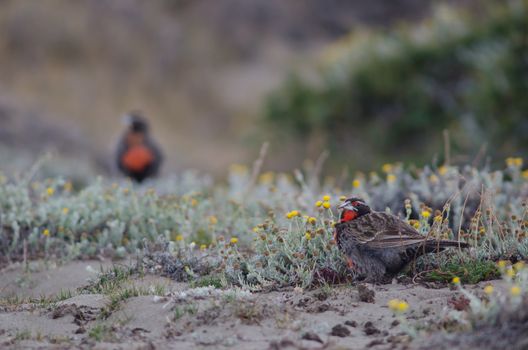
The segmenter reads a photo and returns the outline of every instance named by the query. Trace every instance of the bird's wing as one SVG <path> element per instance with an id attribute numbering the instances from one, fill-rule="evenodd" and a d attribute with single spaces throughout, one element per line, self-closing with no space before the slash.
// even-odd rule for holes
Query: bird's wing
<path id="1" fill-rule="evenodd" d="M 374 212 L 363 216 L 354 220 L 341 224 L 342 234 L 347 236 L 358 244 L 363 244 L 371 248 L 383 248 L 402 247 L 422 243 L 427 239 L 421 235 L 410 225 L 396 216 L 387 213 L 379 212 Z"/>

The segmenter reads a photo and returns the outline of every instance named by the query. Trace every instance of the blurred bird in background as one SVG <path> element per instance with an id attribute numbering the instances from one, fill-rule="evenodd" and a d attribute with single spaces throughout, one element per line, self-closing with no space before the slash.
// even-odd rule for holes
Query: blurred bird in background
<path id="1" fill-rule="evenodd" d="M 140 112 L 131 112 L 125 116 L 124 120 L 127 126 L 126 130 L 119 142 L 117 150 L 117 165 L 119 170 L 125 175 L 140 183 L 147 178 L 157 176 L 163 160 L 163 156 L 159 147 L 152 139 L 149 133 L 149 125 L 146 119 L 142 116 Z"/>

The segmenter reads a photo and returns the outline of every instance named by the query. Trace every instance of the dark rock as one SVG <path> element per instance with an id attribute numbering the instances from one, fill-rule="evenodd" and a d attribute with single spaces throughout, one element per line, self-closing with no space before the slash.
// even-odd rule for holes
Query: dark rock
<path id="1" fill-rule="evenodd" d="M 343 337 L 349 336 L 351 334 L 350 330 L 346 327 L 340 324 L 338 324 L 332 328 L 332 330 L 330 334 L 334 336 Z"/>
<path id="2" fill-rule="evenodd" d="M 312 332 L 307 332 L 302 335 L 302 339 L 314 341 L 321 343 L 324 343 L 321 339 L 316 333 Z"/>
<path id="3" fill-rule="evenodd" d="M 346 322 L 345 320 L 345 325 L 353 327 L 357 327 L 357 322 L 353 320 L 347 320 Z"/>
<path id="4" fill-rule="evenodd" d="M 375 292 L 367 287 L 367 285 L 363 284 L 359 284 L 357 287 L 360 301 L 368 303 L 374 303 L 375 301 Z"/>
<path id="5" fill-rule="evenodd" d="M 365 323 L 364 328 L 364 333 L 367 335 L 372 335 L 379 334 L 380 332 L 380 330 L 375 327 L 372 322 L 369 321 Z"/>

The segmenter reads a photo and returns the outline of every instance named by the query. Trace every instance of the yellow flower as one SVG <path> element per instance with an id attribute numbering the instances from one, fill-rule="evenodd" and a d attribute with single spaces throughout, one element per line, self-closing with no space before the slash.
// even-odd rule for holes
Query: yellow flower
<path id="1" fill-rule="evenodd" d="M 485 294 L 490 295 L 493 293 L 494 289 L 495 288 L 491 285 L 487 285 L 484 289 Z"/>
<path id="2" fill-rule="evenodd" d="M 259 183 L 264 184 L 269 184 L 273 183 L 274 177 L 274 173 L 270 171 L 264 173 L 259 176 Z"/>
<path id="3" fill-rule="evenodd" d="M 514 264 L 514 268 L 517 272 L 518 271 L 522 270 L 525 266 L 525 262 L 523 261 L 518 261 L 518 262 Z"/>
<path id="4" fill-rule="evenodd" d="M 203 251 L 204 251 L 208 248 L 207 247 L 205 244 L 201 244 L 200 246 L 200 250 Z"/>
<path id="5" fill-rule="evenodd" d="M 234 237 L 233 236 L 230 240 L 231 245 L 232 244 L 234 244 L 238 243 L 238 238 Z"/>
<path id="6" fill-rule="evenodd" d="M 321 207 L 323 203 L 322 201 L 317 201 L 315 204 L 316 207 Z"/>
<path id="7" fill-rule="evenodd" d="M 392 183 L 396 181 L 396 176 L 392 174 L 388 174 L 387 177 L 387 181 L 388 183 Z"/>
<path id="8" fill-rule="evenodd" d="M 65 192 L 71 192 L 73 188 L 73 186 L 71 182 L 69 181 L 64 184 L 63 188 Z"/>
<path id="9" fill-rule="evenodd" d="M 452 279 L 452 283 L 457 285 L 460 284 L 460 279 L 459 277 L 455 277 Z"/>
<path id="10" fill-rule="evenodd" d="M 50 233 L 49 229 L 44 229 L 43 231 L 43 235 L 47 237 L 51 234 Z"/>
<path id="11" fill-rule="evenodd" d="M 507 263 L 505 260 L 499 260 L 497 264 L 499 268 L 504 269 L 506 267 Z"/>
<path id="12" fill-rule="evenodd" d="M 515 270 L 514 272 L 513 268 L 508 268 L 506 271 L 506 276 L 510 278 L 511 278 L 515 277 Z"/>
<path id="13" fill-rule="evenodd" d="M 48 196 L 52 196 L 54 193 L 54 188 L 50 187 L 48 187 L 46 191 L 46 192 Z"/>
<path id="14" fill-rule="evenodd" d="M 521 172 L 523 178 L 526 179 L 528 179 L 528 169 L 523 171 L 522 170 L 522 174 Z"/>
<path id="15" fill-rule="evenodd" d="M 413 223 L 413 227 L 416 229 L 418 229 L 420 226 L 420 222 L 418 221 L 414 221 Z"/>
<path id="16" fill-rule="evenodd" d="M 258 233 L 259 232 L 259 228 L 260 227 L 257 226 L 253 227 L 252 231 L 255 233 Z"/>
<path id="17" fill-rule="evenodd" d="M 438 215 L 434 217 L 434 221 L 437 222 L 441 222 L 442 220 L 442 216 L 440 215 Z"/>
<path id="18" fill-rule="evenodd" d="M 448 170 L 448 167 L 444 165 L 438 168 L 438 173 L 442 176 L 446 174 Z"/>
<path id="19" fill-rule="evenodd" d="M 248 168 L 246 165 L 238 164 L 232 164 L 230 167 L 230 172 L 232 172 L 236 174 L 243 175 L 248 173 Z"/>
<path id="20" fill-rule="evenodd" d="M 407 311 L 408 307 L 409 309 L 409 304 L 403 300 L 398 303 L 398 309 L 397 307 L 398 312 L 402 312 L 402 313 L 406 311 Z"/>
<path id="21" fill-rule="evenodd" d="M 510 292 L 512 296 L 519 296 L 521 293 L 521 288 L 517 285 L 515 285 L 511 287 Z"/>
<path id="22" fill-rule="evenodd" d="M 193 207 L 197 206 L 198 202 L 199 201 L 194 198 L 192 198 L 191 201 L 191 206 Z"/>
<path id="23" fill-rule="evenodd" d="M 359 188 L 361 184 L 361 181 L 357 179 L 353 180 L 352 184 L 353 188 Z"/>
<path id="24" fill-rule="evenodd" d="M 325 202 L 324 201 L 322 205 L 325 209 L 329 209 L 331 206 L 330 202 L 326 201 Z"/>
<path id="25" fill-rule="evenodd" d="M 433 182 L 433 184 L 438 182 L 439 180 L 439 179 L 435 174 L 431 174 L 433 175 L 430 175 L 429 179 L 432 184 Z"/>
<path id="26" fill-rule="evenodd" d="M 183 235 L 179 234 L 176 236 L 176 241 L 183 241 Z"/>
<path id="27" fill-rule="evenodd" d="M 69 213 L 69 208 L 65 207 L 62 209 L 63 214 L 66 215 Z"/>
<path id="28" fill-rule="evenodd" d="M 389 309 L 393 311 L 394 312 L 402 313 L 408 310 L 409 306 L 409 305 L 406 301 L 397 299 L 393 299 L 389 301 L 388 304 Z"/>
<path id="29" fill-rule="evenodd" d="M 331 197 L 328 195 L 326 195 L 322 197 L 323 201 L 330 201 Z"/>
<path id="30" fill-rule="evenodd" d="M 309 217 L 308 219 L 308 223 L 313 224 L 311 225 L 315 225 L 317 221 L 318 220 L 314 217 Z"/>
<path id="31" fill-rule="evenodd" d="M 213 215 L 214 216 L 210 216 L 209 218 L 209 222 L 211 225 L 215 225 L 219 222 L 218 221 L 217 217 Z"/>
<path id="32" fill-rule="evenodd" d="M 306 232 L 304 238 L 305 236 L 305 239 L 309 241 L 310 240 L 312 239 L 310 232 Z"/>
<path id="33" fill-rule="evenodd" d="M 296 217 L 294 216 L 300 216 L 300 212 L 298 210 L 294 210 L 291 212 L 292 216 Z"/>
<path id="34" fill-rule="evenodd" d="M 430 217 L 431 213 L 429 211 L 425 210 L 423 212 L 422 210 L 422 214 L 421 212 L 423 218 L 427 218 L 426 219 Z"/>
<path id="35" fill-rule="evenodd" d="M 389 163 L 387 163 L 382 165 L 382 171 L 386 173 L 391 173 L 393 170 L 393 165 Z"/>
<path id="36" fill-rule="evenodd" d="M 516 158 L 512 157 L 508 157 L 506 160 L 506 162 L 507 166 L 512 167 L 522 167 L 523 163 L 523 159 L 519 157 Z"/>
<path id="37" fill-rule="evenodd" d="M 343 195 L 339 197 L 340 202 L 341 201 L 345 201 L 347 198 L 347 197 Z"/>

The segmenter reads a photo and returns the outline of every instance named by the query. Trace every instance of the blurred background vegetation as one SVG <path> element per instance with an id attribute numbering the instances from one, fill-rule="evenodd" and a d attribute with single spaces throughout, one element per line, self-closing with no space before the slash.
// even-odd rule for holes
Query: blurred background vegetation
<path id="1" fill-rule="evenodd" d="M 387 161 L 402 161 L 420 164 L 442 156 L 442 131 L 449 128 L 453 152 L 461 161 L 472 160 L 485 143 L 487 155 L 499 157 L 525 153 L 528 147 L 528 99 L 528 2 L 524 0 L 493 1 L 373 0 L 334 1 L 230 0 L 217 1 L 195 0 L 60 0 L 32 1 L 0 0 L 0 157 L 4 168 L 27 166 L 47 148 L 80 165 L 68 171 L 104 173 L 111 169 L 112 151 L 121 129 L 121 116 L 129 110 L 140 109 L 152 120 L 154 136 L 158 138 L 167 155 L 166 173 L 192 167 L 223 175 L 229 163 L 253 161 L 263 140 L 271 140 L 267 168 L 289 169 L 330 150 L 329 171 L 349 166 L 352 170 L 374 168 Z M 59 163 L 50 172 L 66 174 L 67 165 Z"/>

